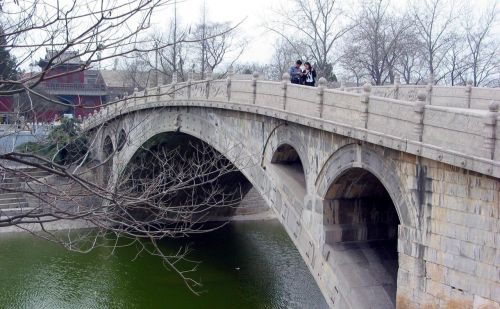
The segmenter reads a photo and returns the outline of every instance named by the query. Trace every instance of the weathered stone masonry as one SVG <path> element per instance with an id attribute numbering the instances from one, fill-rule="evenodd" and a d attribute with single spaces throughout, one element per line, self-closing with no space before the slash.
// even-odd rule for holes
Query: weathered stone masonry
<path id="1" fill-rule="evenodd" d="M 232 160 L 276 213 L 310 269 L 330 306 L 334 308 L 391 308 L 397 303 L 397 308 L 500 308 L 500 219 L 500 182 L 498 175 L 499 162 L 486 157 L 499 143 L 495 134 L 493 146 L 479 147 L 485 141 L 492 141 L 491 136 L 483 132 L 483 122 L 496 110 L 462 112 L 424 105 L 415 109 L 411 103 L 373 97 L 366 86 L 367 96 L 332 94 L 325 90 L 319 102 L 307 92 L 319 90 L 258 81 L 254 83 L 227 80 L 214 82 L 218 86 L 205 93 L 211 82 L 203 82 L 203 89 L 195 88 L 176 93 L 175 98 L 164 96 L 141 99 L 132 97 L 116 106 L 112 105 L 85 123 L 87 128 L 94 128 L 97 138 L 95 153 L 102 160 L 104 139 L 110 136 L 115 148 L 120 130 L 128 131 L 126 145 L 113 157 L 115 175 L 124 168 L 137 149 L 150 138 L 163 132 L 180 131 L 205 141 Z M 397 256 L 385 255 L 397 233 Z M 460 125 L 446 120 L 464 121 L 460 132 Z M 288 163 L 298 160 L 302 169 Z M 480 128 L 467 131 L 477 122 Z M 104 122 L 109 124 L 104 128 L 95 125 Z M 445 112 L 440 124 L 437 116 Z M 448 141 L 440 141 L 441 132 Z M 493 151 L 493 158 L 498 157 L 498 152 Z"/>

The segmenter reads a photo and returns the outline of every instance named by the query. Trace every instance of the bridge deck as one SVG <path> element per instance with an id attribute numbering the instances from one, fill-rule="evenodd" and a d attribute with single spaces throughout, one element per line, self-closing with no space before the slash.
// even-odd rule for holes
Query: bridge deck
<path id="1" fill-rule="evenodd" d="M 136 93 L 120 101 L 108 104 L 98 113 L 85 120 L 83 125 L 86 130 L 110 120 L 118 115 L 144 109 L 174 106 L 197 106 L 211 108 L 220 108 L 264 115 L 347 136 L 363 141 L 402 151 L 500 178 L 500 125 L 497 125 L 498 114 L 498 104 L 492 103 L 485 109 L 486 101 L 499 100 L 500 90 L 473 88 L 468 91 L 449 86 L 449 95 L 445 96 L 444 88 L 434 87 L 435 93 L 419 93 L 416 101 L 409 101 L 415 97 L 394 95 L 390 98 L 381 96 L 392 92 L 382 92 L 385 88 L 366 86 L 361 93 L 328 89 L 321 86 L 316 88 L 277 82 L 255 80 L 251 81 L 229 80 L 221 80 L 191 81 L 163 86 Z M 414 93 L 423 87 L 410 88 L 399 86 L 400 90 L 405 89 L 406 93 Z M 466 108 L 466 102 L 476 108 Z M 463 97 L 455 94 L 463 90 Z"/>

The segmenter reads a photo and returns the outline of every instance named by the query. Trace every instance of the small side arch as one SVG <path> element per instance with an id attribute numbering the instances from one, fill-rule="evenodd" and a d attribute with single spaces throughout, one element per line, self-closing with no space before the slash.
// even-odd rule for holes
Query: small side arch
<path id="1" fill-rule="evenodd" d="M 102 150 L 103 155 L 102 160 L 103 165 L 102 166 L 102 180 L 103 184 L 105 184 L 109 183 L 110 179 L 112 176 L 113 165 L 114 159 L 114 147 L 112 139 L 108 134 L 104 139 Z"/>
<path id="2" fill-rule="evenodd" d="M 306 144 L 300 134 L 300 128 L 293 124 L 288 124 L 284 125 L 280 124 L 273 130 L 266 143 L 261 164 L 267 167 L 271 164 L 276 163 L 283 163 L 286 161 L 300 161 L 305 178 L 305 187 L 308 191 L 309 185 L 313 182 L 310 178 L 313 173 L 312 172 L 308 158 Z M 292 157 L 286 158 L 281 155 L 277 157 L 277 153 L 283 153 L 283 151 L 288 152 Z"/>
<path id="3" fill-rule="evenodd" d="M 319 176 L 316 189 L 323 202 L 323 249 L 330 257 L 328 263 L 333 271 L 355 279 L 346 284 L 353 292 L 351 301 L 354 308 L 368 308 L 375 302 L 384 308 L 396 308 L 397 279 L 399 268 L 399 259 L 397 250 L 399 225 L 416 226 L 416 213 L 407 200 L 403 183 L 397 173 L 396 165 L 388 154 L 384 156 L 368 145 L 349 144 L 336 151 L 325 164 Z M 377 292 L 369 300 L 357 289 L 361 286 Z"/>
<path id="4" fill-rule="evenodd" d="M 277 147 L 271 157 L 270 163 L 267 167 L 280 181 L 283 185 L 283 190 L 288 193 L 289 198 L 293 198 L 297 201 L 293 203 L 302 206 L 304 199 L 307 194 L 307 176 L 303 164 L 303 160 L 296 149 L 289 144 L 285 143 Z"/>
<path id="5" fill-rule="evenodd" d="M 397 173 L 397 167 L 391 158 L 382 155 L 367 145 L 350 144 L 340 148 L 330 157 L 321 170 L 316 182 L 316 190 L 319 196 L 325 198 L 330 187 L 338 178 L 348 170 L 354 168 L 360 168 L 366 170 L 375 176 L 385 188 L 390 196 L 394 204 L 401 224 L 411 227 L 417 227 L 418 223 L 418 218 L 416 209 L 408 198 L 409 194 L 407 193 L 402 181 Z"/>
<path id="6" fill-rule="evenodd" d="M 124 129 L 122 128 L 119 132 L 117 136 L 116 148 L 118 152 L 122 150 L 125 145 L 127 141 L 127 135 Z"/>

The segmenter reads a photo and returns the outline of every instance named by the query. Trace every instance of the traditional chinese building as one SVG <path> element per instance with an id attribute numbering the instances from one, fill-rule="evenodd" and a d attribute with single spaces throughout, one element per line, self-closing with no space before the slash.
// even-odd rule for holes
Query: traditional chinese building
<path id="1" fill-rule="evenodd" d="M 13 102 L 14 101 L 13 96 L 0 96 L 0 124 L 9 123 L 13 121 L 11 120 L 15 118 L 15 116 Z"/>
<path id="2" fill-rule="evenodd" d="M 41 116 L 44 118 L 53 118 L 58 114 L 71 114 L 76 117 L 88 115 L 107 101 L 107 92 L 106 87 L 98 70 L 84 70 L 80 69 L 86 64 L 80 58 L 77 51 L 68 51 L 59 56 L 53 51 L 48 50 L 45 58 L 41 59 L 38 63 L 42 70 L 46 67 L 51 59 L 53 63 L 50 70 L 47 75 L 48 79 L 42 82 L 37 88 L 45 94 L 58 101 L 70 104 L 72 106 L 55 109 L 46 109 Z"/>

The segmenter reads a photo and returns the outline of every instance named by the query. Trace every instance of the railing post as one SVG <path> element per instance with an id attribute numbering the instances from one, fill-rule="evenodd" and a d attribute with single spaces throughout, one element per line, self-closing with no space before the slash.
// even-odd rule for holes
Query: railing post
<path id="1" fill-rule="evenodd" d="M 148 90 L 146 87 L 143 92 L 143 97 L 145 98 L 143 98 L 145 103 L 147 103 L 148 99 Z"/>
<path id="2" fill-rule="evenodd" d="M 188 73 L 187 90 L 187 98 L 190 99 L 191 97 L 192 89 L 193 75 L 193 71 L 191 71 Z"/>
<path id="3" fill-rule="evenodd" d="M 368 122 L 369 102 L 370 94 L 372 87 L 372 85 L 368 82 L 366 82 L 363 86 L 363 93 L 361 96 L 361 102 L 363 106 L 362 110 L 361 119 L 364 124 L 365 129 L 367 128 Z"/>
<path id="4" fill-rule="evenodd" d="M 162 76 L 162 84 L 160 85 L 168 85 L 168 75 L 165 73 L 163 73 Z"/>
<path id="5" fill-rule="evenodd" d="M 259 74 L 258 72 L 254 72 L 252 76 L 252 80 L 253 98 L 253 104 L 256 104 L 257 86 L 257 80 L 259 76 Z"/>
<path id="6" fill-rule="evenodd" d="M 428 83 L 426 88 L 427 92 L 426 97 L 427 95 L 427 104 L 430 105 L 432 104 L 432 91 L 434 83 L 434 75 L 432 74 L 429 75 Z"/>
<path id="7" fill-rule="evenodd" d="M 422 142 L 423 138 L 424 120 L 424 114 L 426 102 L 426 94 L 423 92 L 419 92 L 417 96 L 417 101 L 414 106 L 415 117 L 415 121 L 414 132 L 417 141 Z"/>
<path id="8" fill-rule="evenodd" d="M 400 74 L 398 73 L 396 73 L 394 77 L 394 99 L 398 99 L 399 98 L 400 80 Z"/>
<path id="9" fill-rule="evenodd" d="M 282 83 L 281 81 L 282 87 L 282 109 L 285 110 L 286 110 L 287 97 L 287 92 L 288 84 L 290 81 L 290 77 L 289 73 L 285 72 L 282 76 Z"/>
<path id="10" fill-rule="evenodd" d="M 321 118 L 323 117 L 323 113 L 324 95 L 324 91 L 326 87 L 327 81 L 324 77 L 322 77 L 319 79 L 318 86 L 318 90 L 317 94 L 318 98 L 318 108 L 319 118 Z"/>
<path id="11" fill-rule="evenodd" d="M 210 93 L 210 84 L 213 79 L 213 74 L 211 70 L 210 69 L 207 73 L 206 85 L 206 89 L 205 93 L 206 95 L 206 99 L 208 100 Z"/>
<path id="12" fill-rule="evenodd" d="M 472 80 L 468 80 L 467 83 L 467 85 L 465 87 L 465 95 L 467 109 L 471 107 L 471 99 L 472 83 L 473 83 Z"/>
<path id="13" fill-rule="evenodd" d="M 170 91 L 172 91 L 171 95 L 172 99 L 175 99 L 176 95 L 176 91 L 177 77 L 177 72 L 173 72 L 172 76 L 172 80 L 171 84 Z"/>
<path id="14" fill-rule="evenodd" d="M 134 105 L 136 105 L 137 101 L 137 94 L 139 90 L 138 91 L 138 87 L 135 87 L 134 90 L 133 94 L 134 100 Z"/>
<path id="15" fill-rule="evenodd" d="M 227 101 L 229 102 L 231 99 L 231 88 L 232 80 L 234 73 L 233 68 L 231 65 L 228 71 L 228 76 L 226 81 L 226 85 Z"/>
<path id="16" fill-rule="evenodd" d="M 340 86 L 339 90 L 342 91 L 346 90 L 345 89 L 345 83 L 342 79 L 340 82 Z"/>
<path id="17" fill-rule="evenodd" d="M 495 157 L 496 130 L 498 115 L 499 107 L 499 103 L 492 101 L 489 106 L 489 110 L 487 114 L 484 119 L 484 147 L 488 155 L 488 159 L 494 159 Z"/>

